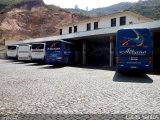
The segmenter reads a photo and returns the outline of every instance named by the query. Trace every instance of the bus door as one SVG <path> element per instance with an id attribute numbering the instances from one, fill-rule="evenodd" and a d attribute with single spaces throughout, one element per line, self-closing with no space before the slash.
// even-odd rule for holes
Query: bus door
<path id="1" fill-rule="evenodd" d="M 73 55 L 73 51 L 72 44 L 63 42 L 63 51 L 64 63 L 69 64 L 67 63 L 72 63 L 74 59 Z"/>

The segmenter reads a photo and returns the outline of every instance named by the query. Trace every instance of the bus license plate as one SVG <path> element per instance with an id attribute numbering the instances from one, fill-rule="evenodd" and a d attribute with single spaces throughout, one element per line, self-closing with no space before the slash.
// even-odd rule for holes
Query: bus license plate
<path id="1" fill-rule="evenodd" d="M 138 67 L 135 66 L 131 66 L 132 69 L 136 69 Z"/>
<path id="2" fill-rule="evenodd" d="M 137 61 L 138 59 L 138 57 L 130 57 L 130 60 Z"/>

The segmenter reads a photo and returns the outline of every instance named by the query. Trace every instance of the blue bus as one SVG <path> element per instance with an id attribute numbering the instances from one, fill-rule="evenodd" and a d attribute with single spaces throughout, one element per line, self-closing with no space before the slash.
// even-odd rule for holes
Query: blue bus
<path id="1" fill-rule="evenodd" d="M 45 56 L 46 54 L 45 59 L 46 64 L 60 65 L 61 64 L 73 64 L 75 59 L 74 56 L 75 52 L 74 54 L 74 44 L 71 42 L 66 41 L 62 40 L 55 40 L 57 41 L 52 41 L 46 42 L 46 48 L 45 52 L 46 50 Z"/>
<path id="2" fill-rule="evenodd" d="M 116 39 L 116 70 L 119 71 L 138 71 L 147 72 L 152 71 L 153 66 L 152 57 L 153 59 L 152 50 L 152 44 L 151 33 L 149 29 L 145 29 L 145 28 L 143 29 L 122 29 L 117 32 Z"/>

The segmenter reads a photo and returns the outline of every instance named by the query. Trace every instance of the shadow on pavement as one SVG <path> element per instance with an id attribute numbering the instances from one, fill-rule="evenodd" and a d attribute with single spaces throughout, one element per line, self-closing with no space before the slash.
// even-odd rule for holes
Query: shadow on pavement
<path id="1" fill-rule="evenodd" d="M 2 59 L 5 60 L 6 63 L 16 62 L 20 62 L 18 60 L 12 59 Z"/>
<path id="2" fill-rule="evenodd" d="M 48 66 L 47 64 L 46 66 L 38 68 L 39 69 L 57 69 L 65 67 L 66 66 L 58 66 L 50 65 Z"/>
<path id="3" fill-rule="evenodd" d="M 27 64 L 31 62 L 28 61 L 13 61 L 13 64 Z"/>
<path id="4" fill-rule="evenodd" d="M 155 69 L 151 72 L 149 72 L 149 74 L 156 75 L 160 75 L 160 69 Z"/>
<path id="5" fill-rule="evenodd" d="M 69 67 L 82 68 L 87 69 L 91 69 L 104 70 L 115 71 L 115 67 L 110 67 L 106 65 L 107 66 L 103 66 L 89 65 L 73 65 L 75 66 L 71 66 Z"/>
<path id="6" fill-rule="evenodd" d="M 106 65 L 102 66 L 103 65 L 87 65 L 77 64 L 79 65 L 75 64 L 77 65 L 66 65 L 67 66 L 75 68 L 79 68 L 90 69 L 105 70 L 112 71 L 116 71 L 115 66 L 114 67 L 110 67 Z M 20 61 L 12 59 L 6 59 L 6 61 L 4 62 L 8 63 L 12 62 L 14 64 L 27 64 L 24 66 L 39 66 L 43 65 L 42 66 L 46 65 L 44 61 L 43 62 L 31 61 Z M 59 66 L 61 65 L 57 66 L 49 66 L 48 68 L 48 66 L 40 68 L 41 69 L 52 69 L 65 67 L 65 65 L 62 66 L 63 65 Z M 160 75 L 160 69 L 154 69 L 153 71 L 148 73 L 149 74 L 156 75 Z"/>
<path id="7" fill-rule="evenodd" d="M 43 63 L 30 63 L 28 64 L 24 65 L 26 66 L 41 66 L 46 64 Z"/>
<path id="8" fill-rule="evenodd" d="M 143 73 L 139 74 L 141 73 L 127 73 L 129 72 L 125 73 L 120 73 L 116 72 L 113 78 L 113 81 L 118 82 L 124 82 L 139 83 L 153 83 L 153 81 L 150 77 Z"/>
<path id="9" fill-rule="evenodd" d="M 127 115 L 123 114 L 11 114 L 7 115 L 2 115 L 1 114 L 0 119 L 5 120 L 125 120 Z"/>

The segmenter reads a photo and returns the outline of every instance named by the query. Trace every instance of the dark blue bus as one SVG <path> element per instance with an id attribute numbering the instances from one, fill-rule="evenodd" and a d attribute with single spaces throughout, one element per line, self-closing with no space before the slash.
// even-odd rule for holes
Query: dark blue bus
<path id="1" fill-rule="evenodd" d="M 116 37 L 116 70 L 119 71 L 138 71 L 147 72 L 152 71 L 153 66 L 152 61 L 153 56 L 152 55 L 152 44 L 151 33 L 149 29 L 122 29 L 118 31 Z"/>
<path id="2" fill-rule="evenodd" d="M 57 41 L 52 41 L 46 42 L 46 48 L 45 52 L 46 50 L 45 56 L 46 54 L 45 60 L 46 64 L 51 64 L 55 65 L 64 64 L 72 64 L 74 61 L 74 44 L 70 42 L 62 40 L 55 40 Z"/>

